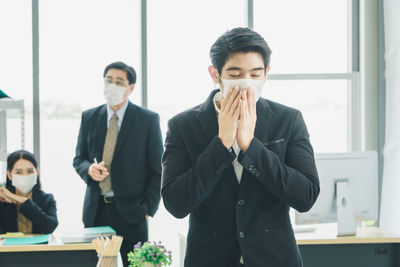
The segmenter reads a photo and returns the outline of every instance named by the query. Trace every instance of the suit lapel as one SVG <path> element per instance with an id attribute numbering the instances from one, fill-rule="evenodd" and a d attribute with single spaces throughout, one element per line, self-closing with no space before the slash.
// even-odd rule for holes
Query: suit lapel
<path id="1" fill-rule="evenodd" d="M 217 117 L 213 102 L 213 98 L 217 90 L 216 90 L 211 93 L 207 99 L 200 107 L 200 112 L 198 116 L 201 127 L 204 134 L 206 138 L 206 143 L 209 144 L 214 137 L 218 134 L 218 124 Z"/>
<path id="2" fill-rule="evenodd" d="M 266 99 L 260 98 L 258 102 L 257 103 L 257 118 L 254 136 L 263 143 L 265 141 L 267 136 L 269 127 L 273 113 Z"/>
<path id="3" fill-rule="evenodd" d="M 211 92 L 211 93 L 207 99 L 200 107 L 200 112 L 198 116 L 201 127 L 204 134 L 206 138 L 206 144 L 208 145 L 217 134 L 218 136 L 218 127 L 217 114 L 215 109 L 213 100 L 214 96 L 219 90 L 218 89 Z M 232 165 L 227 169 L 226 175 L 228 179 L 236 190 L 239 190 L 239 184 Z"/>
<path id="4" fill-rule="evenodd" d="M 97 121 L 96 126 L 97 124 L 96 135 L 96 140 L 97 145 L 96 158 L 98 162 L 102 161 L 103 152 L 105 140 L 107 129 L 107 107 L 108 106 L 104 105 L 100 108 L 99 116 L 97 117 Z"/>
<path id="5" fill-rule="evenodd" d="M 130 102 L 128 102 L 128 104 L 119 132 L 116 145 L 113 156 L 113 161 L 121 148 L 123 143 L 129 134 L 130 133 L 132 133 L 130 129 L 135 126 L 137 111 L 136 113 L 135 106 Z"/>

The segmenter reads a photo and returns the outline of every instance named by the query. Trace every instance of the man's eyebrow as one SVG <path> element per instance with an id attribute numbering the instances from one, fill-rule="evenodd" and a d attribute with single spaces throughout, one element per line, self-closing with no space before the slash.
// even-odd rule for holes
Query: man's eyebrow
<path id="1" fill-rule="evenodd" d="M 231 67 L 225 70 L 228 71 L 238 71 L 243 70 L 241 68 L 237 67 Z"/>
<path id="2" fill-rule="evenodd" d="M 120 77 L 116 77 L 116 80 L 126 80 L 124 78 Z M 110 76 L 107 76 L 104 78 L 108 79 L 112 79 L 114 77 Z"/>
<path id="3" fill-rule="evenodd" d="M 227 68 L 226 71 L 241 71 L 242 69 L 238 67 L 229 67 L 231 68 Z M 251 71 L 255 71 L 264 70 L 264 67 L 257 67 L 250 70 Z"/>

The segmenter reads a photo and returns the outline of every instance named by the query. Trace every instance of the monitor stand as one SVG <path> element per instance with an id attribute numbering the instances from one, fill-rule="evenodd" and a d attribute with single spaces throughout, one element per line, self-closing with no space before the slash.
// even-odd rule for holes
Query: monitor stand
<path id="1" fill-rule="evenodd" d="M 337 213 L 338 227 L 337 236 L 347 236 L 356 234 L 356 226 L 354 216 L 350 199 L 349 194 L 348 180 L 336 181 L 337 205 Z"/>

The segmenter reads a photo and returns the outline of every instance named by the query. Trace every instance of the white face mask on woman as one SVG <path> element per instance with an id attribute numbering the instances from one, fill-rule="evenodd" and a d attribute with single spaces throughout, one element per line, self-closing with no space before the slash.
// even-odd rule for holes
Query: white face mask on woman
<path id="1" fill-rule="evenodd" d="M 225 98 L 230 88 L 233 88 L 237 86 L 242 90 L 244 90 L 251 86 L 254 88 L 255 99 L 256 103 L 259 99 L 262 93 L 263 85 L 264 87 L 265 80 L 251 79 L 221 79 L 224 88 L 222 92 L 222 93 Z"/>
<path id="2" fill-rule="evenodd" d="M 127 88 L 122 86 L 118 86 L 113 83 L 105 83 L 104 88 L 104 95 L 108 104 L 111 106 L 115 106 L 124 102 L 124 93 L 126 92 Z"/>
<path id="3" fill-rule="evenodd" d="M 28 175 L 24 175 L 12 174 L 12 185 L 17 189 L 24 194 L 26 194 L 31 191 L 33 187 L 37 184 L 37 175 L 36 171 L 33 173 Z"/>

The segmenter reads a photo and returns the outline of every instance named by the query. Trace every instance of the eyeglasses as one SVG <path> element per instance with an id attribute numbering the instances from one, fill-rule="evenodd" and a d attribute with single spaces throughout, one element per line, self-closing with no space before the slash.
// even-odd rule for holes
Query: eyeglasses
<path id="1" fill-rule="evenodd" d="M 110 79 L 106 79 L 105 82 L 105 83 L 110 84 L 114 83 L 114 84 L 118 86 L 126 86 L 129 85 L 125 82 L 121 80 L 117 80 L 114 82 Z"/>

